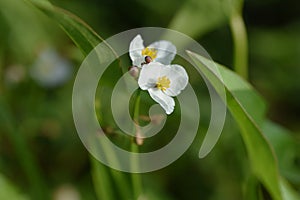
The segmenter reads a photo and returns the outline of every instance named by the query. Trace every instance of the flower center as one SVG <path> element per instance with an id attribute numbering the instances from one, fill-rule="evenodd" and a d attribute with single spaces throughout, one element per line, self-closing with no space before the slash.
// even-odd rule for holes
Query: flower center
<path id="1" fill-rule="evenodd" d="M 150 56 L 153 61 L 157 56 L 157 50 L 153 48 L 149 48 L 147 47 L 142 50 L 142 55 L 145 56 Z"/>
<path id="2" fill-rule="evenodd" d="M 165 76 L 161 77 L 159 77 L 157 82 L 156 83 L 156 87 L 161 90 L 164 91 L 168 88 L 170 87 L 170 79 Z"/>

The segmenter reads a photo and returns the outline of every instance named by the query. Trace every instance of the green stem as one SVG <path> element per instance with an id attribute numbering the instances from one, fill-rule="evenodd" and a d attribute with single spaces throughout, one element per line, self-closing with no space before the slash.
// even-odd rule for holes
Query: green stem
<path id="1" fill-rule="evenodd" d="M 119 192 L 122 199 L 131 199 L 132 196 L 130 192 L 130 188 L 128 184 L 127 178 L 123 172 L 115 170 L 111 168 L 109 169 L 101 163 L 96 161 L 95 159 L 91 160 L 94 167 L 94 171 L 93 175 L 94 183 L 97 194 L 100 199 L 115 199 L 113 191 L 114 182 L 116 187 Z M 95 144 L 93 148 L 97 149 L 97 147 L 101 148 L 104 153 L 106 158 L 110 164 L 117 166 L 121 166 L 114 150 L 106 142 L 99 138 L 99 140 L 91 141 L 91 144 Z M 98 114 L 99 123 L 101 124 L 103 114 Z M 101 110 L 100 108 L 101 104 L 98 103 L 97 110 Z M 97 102 L 100 102 L 100 99 L 96 99 L 96 103 Z M 104 132 L 102 137 L 107 137 Z M 102 194 L 106 192 L 109 194 Z M 98 184 L 99 186 L 101 188 L 98 188 Z M 103 93 L 103 90 L 100 91 Z"/>
<path id="2" fill-rule="evenodd" d="M 117 188 L 123 200 L 124 199 L 130 199 L 131 196 L 130 191 L 128 186 L 128 182 L 127 182 L 123 172 L 119 171 L 117 171 L 114 169 L 110 168 L 110 170 L 112 177 L 115 182 Z M 113 163 L 113 165 L 119 166 L 120 164 L 118 159 L 116 156 L 114 151 L 107 143 L 103 142 L 100 141 L 101 145 L 105 153 L 106 157 L 109 162 L 109 163 Z M 98 164 L 101 165 L 103 164 Z"/>
<path id="3" fill-rule="evenodd" d="M 233 11 L 233 13 L 230 18 L 230 27 L 232 34 L 234 46 L 234 68 L 237 73 L 241 76 L 246 79 L 248 79 L 248 44 L 246 27 L 244 23 L 243 19 L 240 13 L 242 12 L 239 12 Z"/>
<path id="4" fill-rule="evenodd" d="M 133 186 L 134 199 L 138 199 L 138 198 L 142 193 L 142 182 L 141 175 L 137 173 L 131 173 L 132 182 Z M 133 118 L 135 123 L 138 125 L 139 123 L 139 116 L 140 98 L 140 88 L 137 93 L 135 103 L 134 110 L 134 114 Z M 137 171 L 139 168 L 139 161 L 137 158 L 133 158 L 131 161 L 131 163 L 133 171 Z M 133 137 L 131 144 L 131 151 L 137 153 L 139 152 L 139 150 L 138 146 L 134 140 L 136 139 L 134 138 Z M 135 126 L 134 130 L 137 131 Z"/>
<path id="5" fill-rule="evenodd" d="M 113 169 L 107 167 L 103 164 L 91 157 L 91 161 L 93 169 L 93 173 L 92 173 L 94 185 L 96 193 L 99 198 L 100 199 L 111 200 L 116 199 L 115 193 L 117 193 L 113 191 L 113 186 L 116 186 L 116 188 L 120 195 L 122 199 L 131 199 L 130 188 L 128 187 L 128 183 L 125 176 L 123 172 L 117 171 Z M 101 148 L 103 148 L 103 150 L 109 163 L 113 163 L 113 165 L 119 165 L 119 161 L 115 155 L 115 153 L 108 144 L 104 142 L 103 143 L 101 139 L 96 141 L 96 142 L 100 141 Z M 105 137 L 107 136 L 102 136 Z M 95 144 L 98 145 L 100 144 Z"/>
<path id="6" fill-rule="evenodd" d="M 115 199 L 112 185 L 110 177 L 108 171 L 104 165 L 94 158 L 95 157 L 90 156 L 90 160 L 92 168 L 92 176 L 94 184 L 95 191 L 98 198 L 98 199 L 113 200 Z"/>
<path id="7" fill-rule="evenodd" d="M 142 193 L 142 182 L 141 175 L 137 173 L 131 173 L 131 177 L 133 186 L 133 191 L 134 199 L 138 199 L 138 198 Z M 132 165 L 132 169 L 136 171 L 139 168 L 138 161 L 137 159 L 134 159 L 131 161 Z M 137 153 L 138 151 L 138 145 L 133 142 L 132 141 L 131 151 Z"/>
<path id="8" fill-rule="evenodd" d="M 140 104 L 140 94 L 141 90 L 139 88 L 136 95 L 136 97 L 134 109 L 134 113 L 133 118 L 135 122 L 135 123 L 139 124 L 139 120 Z"/>

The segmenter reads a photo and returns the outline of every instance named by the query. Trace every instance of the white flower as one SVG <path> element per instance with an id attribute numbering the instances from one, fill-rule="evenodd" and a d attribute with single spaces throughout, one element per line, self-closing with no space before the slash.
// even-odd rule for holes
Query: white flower
<path id="1" fill-rule="evenodd" d="M 51 47 L 47 47 L 41 51 L 37 58 L 33 64 L 30 70 L 30 74 L 33 79 L 39 84 L 44 87 L 51 88 L 51 87 L 55 87 L 61 85 L 67 81 L 71 77 L 72 71 L 72 66 L 70 62 L 66 59 L 59 55 L 57 51 Z"/>
<path id="2" fill-rule="evenodd" d="M 176 47 L 170 42 L 162 40 L 160 41 L 155 42 L 151 44 L 147 47 L 145 48 L 143 44 L 143 40 L 141 36 L 137 35 L 131 42 L 129 48 L 129 54 L 133 64 L 135 66 L 141 67 L 142 63 L 145 63 L 145 56 L 149 56 L 153 62 L 158 62 L 167 65 L 171 63 L 171 62 L 174 58 L 176 54 Z"/>
<path id="3" fill-rule="evenodd" d="M 160 63 L 155 62 L 151 62 L 150 64 L 144 65 L 141 71 L 139 76 L 138 83 L 139 87 L 143 90 L 148 90 L 149 94 L 156 102 L 160 104 L 167 114 L 171 114 L 174 110 L 175 102 L 172 97 L 179 95 L 182 90 L 187 86 L 188 82 L 188 76 L 185 70 L 182 66 L 178 65 L 164 65 Z"/>

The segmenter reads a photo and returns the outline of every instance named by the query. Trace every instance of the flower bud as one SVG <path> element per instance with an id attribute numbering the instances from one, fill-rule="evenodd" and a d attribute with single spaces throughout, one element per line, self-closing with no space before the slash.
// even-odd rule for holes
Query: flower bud
<path id="1" fill-rule="evenodd" d="M 135 78 L 138 78 L 139 74 L 139 68 L 136 66 L 130 66 L 128 69 L 130 75 Z"/>
<path id="2" fill-rule="evenodd" d="M 144 142 L 144 138 L 142 136 L 141 130 L 137 130 L 136 135 L 135 141 L 138 146 L 139 144 L 139 146 L 143 145 Z"/>
<path id="3" fill-rule="evenodd" d="M 146 56 L 145 59 L 146 64 L 148 64 L 148 63 L 152 62 L 152 58 L 150 56 Z"/>

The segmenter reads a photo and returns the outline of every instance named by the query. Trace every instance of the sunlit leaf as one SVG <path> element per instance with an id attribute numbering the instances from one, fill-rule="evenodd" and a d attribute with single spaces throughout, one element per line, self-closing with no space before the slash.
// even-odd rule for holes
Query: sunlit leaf
<path id="1" fill-rule="evenodd" d="M 221 90 L 223 85 L 225 86 L 227 106 L 240 128 L 241 135 L 246 146 L 246 147 L 253 172 L 264 185 L 275 200 L 281 200 L 282 196 L 280 186 L 280 179 L 276 160 L 272 148 L 263 135 L 256 122 L 261 122 L 260 112 L 261 106 L 261 102 L 253 90 L 245 82 L 240 79 L 237 79 L 237 76 L 224 67 L 215 63 L 214 62 L 192 52 L 188 52 L 189 55 L 205 76 L 210 82 L 217 92 Z M 214 69 L 216 66 L 219 71 L 224 81 L 223 81 L 215 74 Z M 257 104 L 259 108 L 255 108 Z M 253 106 L 249 107 L 252 103 Z M 248 99 L 252 97 L 252 100 Z"/>
<path id="2" fill-rule="evenodd" d="M 182 32 L 192 37 L 195 36 L 200 36 L 209 31 L 210 31 L 226 22 L 226 17 L 224 12 L 218 1 L 212 0 L 205 0 L 201 1 L 191 0 L 185 3 L 179 12 L 177 12 L 170 25 L 169 28 Z"/>
<path id="3" fill-rule="evenodd" d="M 192 37 L 199 37 L 227 23 L 229 19 L 232 7 L 240 6 L 242 2 L 241 0 L 227 0 L 223 1 L 217 0 L 188 0 L 176 14 L 173 19 L 169 27 L 170 28 L 184 33 Z"/>
<path id="4" fill-rule="evenodd" d="M 295 190 L 293 190 L 291 186 L 283 179 L 281 179 L 280 185 L 281 183 L 281 188 L 283 199 L 288 200 L 299 200 L 300 198 L 300 197 L 299 193 L 295 192 Z"/>

